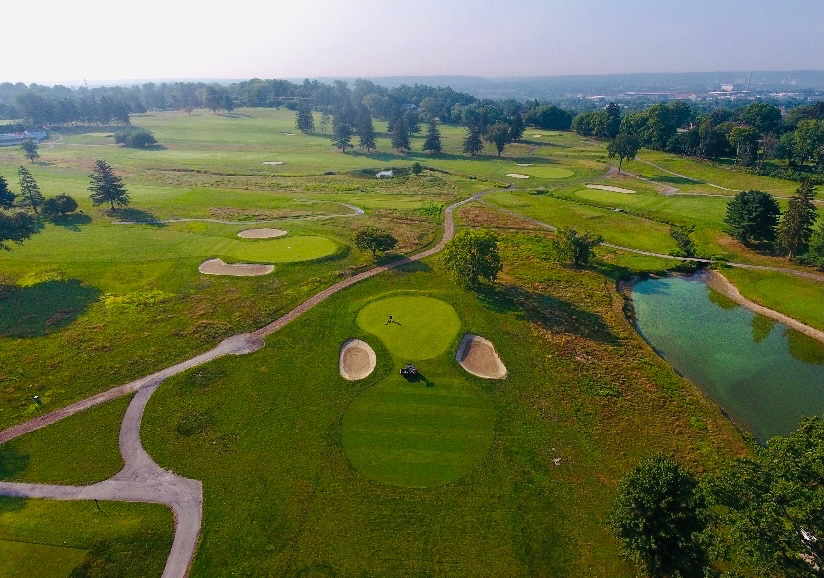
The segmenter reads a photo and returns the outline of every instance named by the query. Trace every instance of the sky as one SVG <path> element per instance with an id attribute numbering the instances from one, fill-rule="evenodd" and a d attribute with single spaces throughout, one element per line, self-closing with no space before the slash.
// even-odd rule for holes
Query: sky
<path id="1" fill-rule="evenodd" d="M 294 78 L 458 75 L 504 77 L 651 72 L 692 72 L 824 69 L 824 0 L 273 0 L 232 3 L 183 0 L 142 0 L 138 2 L 114 2 L 110 0 L 45 0 L 25 2 L 11 0 L 4 5 L 1 39 L 6 48 L 0 60 L 0 82 L 91 84 L 120 80 Z"/>

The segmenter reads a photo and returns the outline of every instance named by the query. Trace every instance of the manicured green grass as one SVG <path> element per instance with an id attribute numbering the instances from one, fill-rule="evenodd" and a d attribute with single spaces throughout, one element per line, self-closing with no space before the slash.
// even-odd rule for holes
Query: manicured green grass
<path id="1" fill-rule="evenodd" d="M 0 445 L 0 480 L 7 481 L 77 485 L 85 485 L 104 480 L 116 474 L 124 465 L 118 449 L 118 439 L 120 423 L 132 396 L 127 396 L 64 419 L 48 427 L 25 435 Z"/>
<path id="2" fill-rule="evenodd" d="M 80 563 L 86 554 L 84 550 L 62 546 L 0 540 L 0 578 L 18 578 L 22 576 L 29 578 L 66 578 Z"/>
<path id="3" fill-rule="evenodd" d="M 340 251 L 342 247 L 331 239 L 319 236 L 290 236 L 281 238 L 262 240 L 244 240 L 226 249 L 235 259 L 243 261 L 273 263 L 293 263 L 318 259 L 332 255 Z"/>
<path id="4" fill-rule="evenodd" d="M 407 487 L 424 487 L 442 485 L 456 480 L 478 464 L 487 452 L 493 436 L 495 416 L 491 401 L 477 386 L 468 382 L 446 363 L 433 360 L 418 364 L 420 376 L 409 382 L 396 372 L 359 395 L 348 408 L 342 422 L 342 443 L 348 457 L 359 472 L 377 481 Z"/>
<path id="5" fill-rule="evenodd" d="M 402 360 L 418 361 L 432 358 L 446 350 L 448 346 L 454 342 L 461 325 L 458 315 L 450 305 L 432 297 L 416 295 L 400 295 L 378 299 L 365 307 L 357 314 L 357 324 L 364 330 L 374 334 L 381 339 L 393 355 Z M 391 315 L 392 323 L 387 322 Z"/>
<path id="6" fill-rule="evenodd" d="M 114 502 L 70 501 L 25 500 L 20 498 L 0 497 L 0 576 L 46 578 L 71 576 L 75 578 L 104 578 L 115 576 L 126 578 L 142 578 L 161 575 L 170 549 L 173 535 L 173 521 L 171 511 L 162 506 L 151 504 L 133 504 Z"/>

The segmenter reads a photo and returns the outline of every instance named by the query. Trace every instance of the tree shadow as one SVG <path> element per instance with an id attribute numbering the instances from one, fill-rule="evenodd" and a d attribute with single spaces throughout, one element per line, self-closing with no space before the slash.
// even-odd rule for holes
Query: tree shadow
<path id="1" fill-rule="evenodd" d="M 72 322 L 100 297 L 101 292 L 97 288 L 85 285 L 75 278 L 68 281 L 52 280 L 26 287 L 12 286 L 0 286 L 0 336 L 12 338 L 25 338 L 36 337 L 52 333 L 66 326 Z"/>
<path id="2" fill-rule="evenodd" d="M 14 445 L 9 443 L 0 445 L 0 480 L 6 480 L 19 479 L 20 474 L 27 470 L 30 459 L 30 455 L 19 452 Z"/>
<path id="3" fill-rule="evenodd" d="M 26 498 L 14 496 L 4 496 L 0 495 L 0 514 L 16 512 L 23 510 L 26 506 Z"/>
<path id="4" fill-rule="evenodd" d="M 432 272 L 432 270 L 430 266 L 420 261 L 411 261 L 395 267 L 395 270 L 404 273 Z M 396 260 L 394 259 L 386 261 L 385 263 L 378 261 L 378 264 L 386 264 L 390 262 Z"/>
<path id="5" fill-rule="evenodd" d="M 674 184 L 689 185 L 694 184 L 704 184 L 704 181 L 675 176 L 653 175 L 655 176 L 650 177 L 653 181 Z"/>
<path id="6" fill-rule="evenodd" d="M 80 225 L 87 225 L 92 222 L 92 218 L 88 215 L 83 213 L 73 213 L 65 215 L 52 217 L 50 221 L 53 224 L 74 232 L 80 232 L 81 230 Z"/>
<path id="7" fill-rule="evenodd" d="M 784 336 L 787 341 L 788 351 L 793 358 L 807 365 L 824 365 L 824 345 L 815 339 L 790 328 L 784 330 Z"/>
<path id="8" fill-rule="evenodd" d="M 120 221 L 127 222 L 133 222 L 161 227 L 166 225 L 150 212 L 144 210 L 131 207 L 110 209 L 106 210 L 106 215 L 115 218 Z"/>
<path id="9" fill-rule="evenodd" d="M 226 118 L 249 118 L 253 119 L 257 117 L 247 114 L 231 112 L 229 113 L 216 113 L 215 117 L 216 116 L 220 116 Z"/>

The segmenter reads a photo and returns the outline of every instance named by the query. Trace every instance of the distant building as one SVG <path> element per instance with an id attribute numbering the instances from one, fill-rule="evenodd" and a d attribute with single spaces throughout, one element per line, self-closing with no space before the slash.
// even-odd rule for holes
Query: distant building
<path id="1" fill-rule="evenodd" d="M 25 131 L 21 132 L 9 133 L 0 134 L 0 147 L 5 146 L 12 146 L 19 145 L 26 140 L 32 140 L 38 143 L 42 140 L 46 138 L 47 135 L 45 131 L 40 131 L 32 132 Z"/>

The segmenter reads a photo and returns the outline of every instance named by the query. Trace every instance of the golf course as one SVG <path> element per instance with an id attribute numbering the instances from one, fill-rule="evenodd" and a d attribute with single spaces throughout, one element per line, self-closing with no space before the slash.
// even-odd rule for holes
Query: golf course
<path id="1" fill-rule="evenodd" d="M 31 163 L 16 146 L 0 148 L 0 173 L 15 191 L 19 166 L 26 166 L 46 197 L 69 194 L 80 210 L 39 222 L 37 234 L 0 254 L 0 578 L 288 576 L 292 577 L 393 576 L 637 576 L 640 567 L 623 556 L 608 519 L 621 480 L 641 459 L 663 453 L 696 473 L 713 473 L 736 458 L 753 456 L 757 428 L 731 414 L 676 367 L 636 330 L 631 288 L 642 279 L 667 279 L 710 264 L 745 298 L 731 303 L 708 286 L 687 287 L 727 311 L 749 302 L 824 332 L 824 273 L 739 243 L 724 231 L 727 203 L 741 190 L 772 192 L 783 209 L 799 183 L 736 171 L 677 155 L 643 149 L 618 171 L 603 142 L 571 132 L 530 127 L 498 156 L 491 145 L 479 155 L 463 153 L 464 126 L 441 124 L 442 153 L 423 153 L 424 134 L 411 134 L 411 151 L 397 152 L 386 122 L 375 119 L 377 149 L 338 149 L 323 130 L 297 131 L 294 109 L 241 108 L 225 113 L 197 109 L 131 114 L 130 123 L 155 135 L 158 145 L 134 149 L 116 144 L 111 127 L 88 125 L 52 129 Z M 459 284 L 445 262 L 444 247 L 464 231 L 494 231 L 502 266 L 494 282 Z M 130 194 L 128 206 L 94 205 L 89 196 L 89 176 L 98 158 L 110 164 Z M 559 228 L 591 232 L 604 238 L 585 267 L 560 263 L 553 251 Z M 820 343 L 808 336 L 789 340 L 795 363 L 808 365 L 812 382 L 821 378 Z M 697 258 L 676 259 L 672 225 L 692 226 Z M 397 244 L 374 253 L 354 241 L 362 229 L 390 231 Z M 772 433 L 801 418 L 793 413 L 767 430 Z M 742 314 L 743 334 L 759 323 Z M 673 285 L 657 281 L 656 289 L 665 297 Z M 640 309 L 655 328 L 657 311 Z"/>

